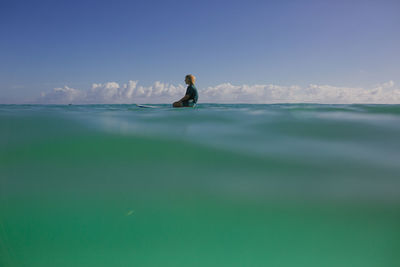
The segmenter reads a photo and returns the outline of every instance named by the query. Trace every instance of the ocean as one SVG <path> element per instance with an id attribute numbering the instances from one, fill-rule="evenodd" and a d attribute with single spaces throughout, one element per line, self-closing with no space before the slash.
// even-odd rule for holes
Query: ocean
<path id="1" fill-rule="evenodd" d="M 290 104 L 253 105 L 241 104 L 201 104 L 194 108 L 173 109 L 168 105 L 157 105 L 153 108 L 140 108 L 135 105 L 0 105 L 0 266 L 172 266 L 270 266 L 345 267 L 400 266 L 400 105 L 346 105 Z"/>

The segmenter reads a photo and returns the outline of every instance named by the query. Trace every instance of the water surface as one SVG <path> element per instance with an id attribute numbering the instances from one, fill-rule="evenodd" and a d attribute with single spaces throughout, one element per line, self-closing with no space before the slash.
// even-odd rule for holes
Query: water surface
<path id="1" fill-rule="evenodd" d="M 169 105 L 158 105 L 152 109 L 139 108 L 135 105 L 0 105 L 0 266 L 313 266 L 400 266 L 400 105 L 329 105 L 307 104 L 240 105 L 199 104 L 197 108 L 172 109 Z"/>

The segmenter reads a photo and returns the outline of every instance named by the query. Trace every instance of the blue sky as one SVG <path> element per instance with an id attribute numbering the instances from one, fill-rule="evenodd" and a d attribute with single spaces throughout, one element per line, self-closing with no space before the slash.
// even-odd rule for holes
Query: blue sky
<path id="1" fill-rule="evenodd" d="M 157 81 L 174 84 L 183 84 L 184 75 L 191 72 L 198 77 L 197 86 L 201 88 L 227 83 L 238 85 L 247 84 L 276 84 L 284 86 L 294 85 L 323 84 L 334 86 L 366 87 L 390 81 L 400 82 L 400 1 L 393 0 L 373 1 L 315 1 L 311 0 L 299 1 L 129 1 L 35 1 L 1 0 L 0 5 L 0 102 L 19 102 L 39 96 L 40 92 L 66 86 L 87 90 L 95 83 L 138 81 L 145 87 Z"/>

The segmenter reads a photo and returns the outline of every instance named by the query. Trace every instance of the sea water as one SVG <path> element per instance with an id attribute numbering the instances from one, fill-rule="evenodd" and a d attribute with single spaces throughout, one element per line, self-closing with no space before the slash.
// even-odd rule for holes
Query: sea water
<path id="1" fill-rule="evenodd" d="M 230 266 L 353 266 L 400 266 L 400 105 L 329 105 L 307 104 L 235 105 L 200 104 L 195 108 L 172 109 L 169 105 L 158 105 L 154 108 L 140 108 L 135 105 L 0 105 L 0 266 Z"/>

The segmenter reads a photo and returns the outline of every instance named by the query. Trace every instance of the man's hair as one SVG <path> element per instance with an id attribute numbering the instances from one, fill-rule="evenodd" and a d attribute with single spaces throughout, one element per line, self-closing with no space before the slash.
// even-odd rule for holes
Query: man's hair
<path id="1" fill-rule="evenodd" d="M 191 84 L 195 84 L 196 79 L 194 75 L 190 74 L 188 74 L 188 76 L 187 74 L 185 78 L 188 78 L 191 83 Z"/>

